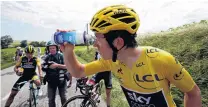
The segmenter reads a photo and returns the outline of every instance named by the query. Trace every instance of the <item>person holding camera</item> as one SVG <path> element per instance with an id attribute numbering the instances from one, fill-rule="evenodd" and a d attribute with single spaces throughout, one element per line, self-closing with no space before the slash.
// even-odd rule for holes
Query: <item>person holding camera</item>
<path id="1" fill-rule="evenodd" d="M 49 41 L 46 47 L 49 53 L 46 57 L 45 56 L 44 63 L 42 65 L 42 70 L 47 73 L 46 74 L 44 78 L 44 84 L 48 83 L 47 87 L 49 103 L 49 107 L 56 107 L 55 99 L 56 95 L 56 91 L 58 87 L 60 98 L 61 96 L 61 104 L 64 104 L 67 98 L 66 97 L 67 81 L 68 79 L 66 73 L 67 72 L 66 68 L 64 64 L 63 54 L 58 52 L 58 45 L 57 45 L 51 41 Z"/>

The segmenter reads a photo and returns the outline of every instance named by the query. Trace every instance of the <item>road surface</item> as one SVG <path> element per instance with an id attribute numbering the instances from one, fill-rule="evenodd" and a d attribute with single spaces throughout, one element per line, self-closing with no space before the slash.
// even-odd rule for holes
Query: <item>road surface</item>
<path id="1" fill-rule="evenodd" d="M 13 70 L 13 67 L 9 67 L 1 71 L 1 107 L 4 107 L 6 101 L 9 96 L 10 91 L 13 85 L 19 77 L 17 76 Z M 28 84 L 25 84 L 15 98 L 11 107 L 23 107 L 23 106 L 26 102 L 26 101 L 29 96 L 29 90 Z M 43 94 L 39 99 L 38 107 L 48 107 L 47 89 L 47 85 L 43 85 L 42 88 Z M 73 78 L 72 87 L 68 88 L 67 91 L 67 98 L 69 98 L 75 95 L 80 95 L 79 89 L 76 93 L 75 84 L 76 86 L 76 82 L 75 78 Z M 61 103 L 59 95 L 57 93 L 56 98 L 56 107 L 61 107 Z M 100 102 L 99 107 L 106 107 L 105 101 L 101 100 L 101 104 Z"/>

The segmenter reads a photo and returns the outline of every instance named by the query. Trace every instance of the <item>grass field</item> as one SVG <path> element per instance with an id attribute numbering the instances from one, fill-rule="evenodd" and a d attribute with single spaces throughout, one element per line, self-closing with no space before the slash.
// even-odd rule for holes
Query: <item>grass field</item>
<path id="1" fill-rule="evenodd" d="M 13 60 L 13 58 L 15 55 L 16 48 L 7 48 L 5 49 L 1 49 L 1 70 L 14 65 L 15 63 Z M 75 49 L 75 51 L 80 50 L 87 49 L 87 47 L 85 46 L 76 46 Z M 45 47 L 41 47 L 41 54 L 43 55 L 45 51 Z M 80 61 L 85 62 L 84 60 L 79 57 L 78 57 Z M 35 52 L 35 57 L 37 54 L 37 52 Z M 37 47 L 35 47 L 35 50 L 37 50 Z M 18 43 L 18 41 L 15 42 Z M 24 49 L 23 47 L 22 49 Z"/>

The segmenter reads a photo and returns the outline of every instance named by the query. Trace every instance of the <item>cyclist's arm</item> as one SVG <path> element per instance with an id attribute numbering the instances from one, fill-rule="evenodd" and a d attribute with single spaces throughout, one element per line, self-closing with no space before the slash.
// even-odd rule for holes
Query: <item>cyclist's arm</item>
<path id="1" fill-rule="evenodd" d="M 73 45 L 67 44 L 66 43 L 64 47 L 60 47 L 65 49 L 62 51 L 64 56 L 64 61 L 67 68 L 67 69 L 73 77 L 79 78 L 84 77 L 88 75 L 94 74 L 98 72 L 105 71 L 105 70 L 111 68 L 106 64 L 103 65 L 101 62 L 95 61 L 85 65 L 80 63 L 76 58 L 75 54 L 73 50 Z M 103 67 L 106 66 L 108 67 Z M 105 62 L 104 60 L 103 62 Z"/>
<path id="2" fill-rule="evenodd" d="M 193 89 L 190 91 L 185 93 L 184 100 L 184 106 L 187 107 L 202 107 L 201 99 L 200 90 L 198 86 L 196 84 Z"/>
<path id="3" fill-rule="evenodd" d="M 84 77 L 86 76 L 84 72 L 84 65 L 79 62 L 76 58 L 74 51 L 73 53 L 73 48 L 75 47 L 71 46 L 73 45 L 67 44 L 63 47 L 64 49 L 63 53 L 64 57 L 64 62 L 67 68 L 67 69 L 73 77 L 77 78 Z"/>
<path id="4" fill-rule="evenodd" d="M 201 99 L 200 90 L 196 84 L 195 83 L 191 76 L 179 62 L 173 56 L 169 54 L 170 55 L 166 55 L 164 59 L 166 59 L 166 61 L 164 65 L 166 70 L 165 74 L 167 79 L 178 88 L 185 94 L 184 99 L 184 103 L 185 107 L 201 107 Z"/>
<path id="5" fill-rule="evenodd" d="M 38 70 L 39 76 L 42 77 L 43 75 L 42 74 L 42 70 L 40 60 L 39 58 L 36 59 Z"/>
<path id="6" fill-rule="evenodd" d="M 16 65 L 14 68 L 15 73 L 16 72 L 18 71 L 18 67 Z"/>
<path id="7" fill-rule="evenodd" d="M 14 71 L 17 72 L 18 71 L 18 67 L 22 66 L 21 65 L 22 59 L 22 57 L 20 57 L 16 64 L 14 68 Z"/>

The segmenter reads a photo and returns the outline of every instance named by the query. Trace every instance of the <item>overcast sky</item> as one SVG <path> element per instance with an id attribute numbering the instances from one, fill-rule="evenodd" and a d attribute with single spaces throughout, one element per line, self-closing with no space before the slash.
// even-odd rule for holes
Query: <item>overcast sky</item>
<path id="1" fill-rule="evenodd" d="M 154 32 L 158 32 L 162 30 L 166 30 L 172 27 L 176 27 L 184 24 L 194 22 L 198 22 L 201 20 L 208 19 L 208 0 L 75 0 L 57 1 L 51 0 L 53 1 L 35 1 L 31 2 L 21 1 L 16 2 L 14 1 L 7 1 L 1 2 L 1 37 L 7 34 L 12 36 L 13 40 L 22 40 L 24 39 L 29 40 L 46 41 L 50 40 L 51 36 L 57 28 L 66 29 L 73 29 L 78 30 L 82 32 L 86 27 L 86 23 L 90 22 L 93 15 L 99 10 L 106 6 L 117 4 L 125 4 L 130 7 L 134 8 L 139 15 L 141 21 L 141 25 L 139 29 L 138 33 Z"/>

